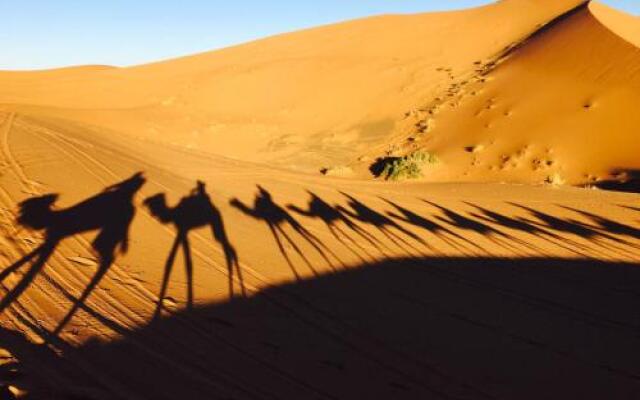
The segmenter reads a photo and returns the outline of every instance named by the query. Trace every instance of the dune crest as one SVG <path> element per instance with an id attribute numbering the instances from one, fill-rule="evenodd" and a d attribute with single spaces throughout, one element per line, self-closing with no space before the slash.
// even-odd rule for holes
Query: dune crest
<path id="1" fill-rule="evenodd" d="M 625 13 L 597 1 L 592 1 L 589 6 L 590 9 L 593 15 L 612 31 L 636 46 L 640 46 L 640 17 Z"/>

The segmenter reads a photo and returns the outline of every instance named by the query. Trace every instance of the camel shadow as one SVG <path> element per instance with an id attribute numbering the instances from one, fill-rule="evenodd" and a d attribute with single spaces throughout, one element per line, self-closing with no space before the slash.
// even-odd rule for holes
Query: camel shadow
<path id="1" fill-rule="evenodd" d="M 205 183 L 198 181 L 197 186 L 174 207 L 169 207 L 166 202 L 166 196 L 162 194 L 157 194 L 146 199 L 144 203 L 149 209 L 152 215 L 164 224 L 172 224 L 176 227 L 177 235 L 165 264 L 164 274 L 158 304 L 153 318 L 159 317 L 162 310 L 162 303 L 165 298 L 170 277 L 178 250 L 181 246 L 184 255 L 187 280 L 187 308 L 193 308 L 193 263 L 188 235 L 191 230 L 207 226 L 211 228 L 214 239 L 220 244 L 224 253 L 228 272 L 229 295 L 232 299 L 235 295 L 234 288 L 234 274 L 237 274 L 242 295 L 246 297 L 246 291 L 243 280 L 242 272 L 235 249 L 228 238 L 221 213 L 213 203 L 206 191 Z"/>
<path id="2" fill-rule="evenodd" d="M 450 229 L 432 220 L 422 216 L 396 203 L 386 199 L 382 199 L 396 209 L 396 212 L 387 212 L 388 216 L 423 229 L 433 234 L 447 244 L 464 254 L 473 255 L 473 251 L 468 249 L 478 246 L 477 245 Z M 428 246 L 433 250 L 432 246 Z"/>
<path id="3" fill-rule="evenodd" d="M 527 211 L 534 220 L 526 218 L 521 220 L 544 229 L 575 236 L 588 241 L 596 246 L 589 249 L 602 256 L 607 256 L 613 253 L 624 256 L 628 254 L 620 246 L 628 245 L 629 243 L 620 238 L 614 236 L 596 227 L 573 220 L 566 220 L 520 204 L 514 203 L 508 203 L 513 206 L 522 210 Z M 567 238 L 563 238 L 564 242 L 571 243 L 584 249 L 588 249 L 584 246 L 581 246 L 576 242 Z"/>
<path id="4" fill-rule="evenodd" d="M 606 232 L 609 234 L 620 235 L 636 239 L 640 239 L 640 230 L 627 224 L 621 223 L 608 218 L 571 207 L 567 207 L 563 206 L 563 208 L 581 215 L 589 219 L 592 224 L 588 224 L 587 227 Z"/>
<path id="5" fill-rule="evenodd" d="M 299 223 L 287 210 L 274 202 L 271 193 L 262 187 L 258 185 L 258 193 L 255 197 L 254 201 L 253 208 L 248 206 L 237 199 L 231 200 L 230 204 L 245 214 L 259 220 L 266 222 L 280 251 L 293 273 L 296 279 L 301 279 L 301 276 L 292 261 L 284 246 L 283 239 L 287 242 L 304 262 L 314 275 L 318 276 L 319 274 L 301 248 L 285 230 L 284 227 L 288 226 L 296 233 L 307 243 L 312 246 L 328 265 L 332 270 L 336 270 L 335 266 L 329 257 L 330 255 L 340 262 L 340 259 L 324 244 L 313 234 Z"/>
<path id="6" fill-rule="evenodd" d="M 59 196 L 58 194 L 50 194 L 26 200 L 19 204 L 20 208 L 17 223 L 22 226 L 34 230 L 44 231 L 45 239 L 44 243 L 4 270 L 0 274 L 0 283 L 23 266 L 31 262 L 30 267 L 15 286 L 9 290 L 0 302 L 0 313 L 17 300 L 42 270 L 62 240 L 85 232 L 99 231 L 92 243 L 92 247 L 99 259 L 97 271 L 80 296 L 74 300 L 74 305 L 52 333 L 57 336 L 87 299 L 108 271 L 115 259 L 117 251 L 122 254 L 127 252 L 129 241 L 128 231 L 135 214 L 134 195 L 139 191 L 146 181 L 141 172 L 137 173 L 128 179 L 107 188 L 102 192 L 74 206 L 59 210 L 52 209 Z"/>
<path id="7" fill-rule="evenodd" d="M 471 212 L 471 216 L 478 218 L 480 220 L 475 220 L 430 201 L 422 199 L 424 202 L 439 210 L 444 215 L 436 217 L 438 220 L 453 227 L 457 230 L 465 231 L 477 234 L 484 237 L 498 246 L 511 252 L 517 255 L 526 255 L 525 249 L 536 252 L 538 249 L 534 246 L 484 222 L 494 222 Z M 497 214 L 492 216 L 499 219 L 497 225 L 503 227 L 508 227 L 512 221 L 501 218 Z M 474 243 L 474 245 L 478 250 L 488 252 L 480 246 Z M 471 203 L 466 204 L 473 206 Z"/>
<path id="8" fill-rule="evenodd" d="M 364 224 L 372 225 L 391 242 L 400 249 L 411 254 L 412 250 L 420 254 L 420 250 L 418 249 L 402 236 L 410 238 L 423 245 L 427 243 L 420 237 L 414 233 L 404 228 L 387 216 L 376 211 L 352 196 L 343 192 L 339 192 L 347 198 L 349 208 L 338 206 L 337 211 Z"/>
<path id="9" fill-rule="evenodd" d="M 366 248 L 359 244 L 358 241 L 347 231 L 351 231 L 377 249 L 382 252 L 383 251 L 376 242 L 375 237 L 371 235 L 346 216 L 313 192 L 307 191 L 310 196 L 306 210 L 291 204 L 287 206 L 288 209 L 302 216 L 315 219 L 320 219 L 326 226 L 332 236 L 346 248 L 362 261 L 366 261 L 355 248 L 356 248 L 372 259 L 376 258 L 368 252 Z"/>

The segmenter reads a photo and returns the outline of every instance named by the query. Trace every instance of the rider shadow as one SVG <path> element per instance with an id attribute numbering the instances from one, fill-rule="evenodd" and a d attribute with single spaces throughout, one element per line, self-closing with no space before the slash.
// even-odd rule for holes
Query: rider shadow
<path id="1" fill-rule="evenodd" d="M 127 252 L 129 240 L 128 232 L 135 213 L 133 201 L 134 195 L 139 191 L 146 181 L 141 173 L 136 173 L 131 178 L 107 188 L 99 194 L 69 208 L 58 210 L 52 209 L 58 198 L 58 194 L 50 194 L 26 200 L 19 204 L 20 209 L 16 223 L 30 229 L 44 231 L 45 240 L 43 244 L 0 273 L 0 283 L 30 261 L 31 265 L 19 281 L 5 296 L 0 302 L 0 313 L 12 304 L 23 293 L 42 270 L 60 242 L 64 239 L 89 231 L 99 231 L 92 244 L 99 260 L 97 271 L 79 298 L 73 299 L 74 305 L 52 333 L 56 337 L 87 299 L 108 271 L 115 259 L 117 249 L 122 254 Z"/>
<path id="2" fill-rule="evenodd" d="M 206 191 L 205 183 L 198 181 L 196 186 L 188 196 L 183 197 L 177 205 L 173 207 L 167 206 L 165 194 L 157 194 L 146 199 L 144 203 L 149 209 L 152 215 L 165 224 L 172 224 L 176 227 L 177 235 L 171 249 L 165 265 L 164 274 L 158 303 L 154 315 L 154 319 L 160 316 L 170 277 L 178 250 L 182 247 L 185 260 L 185 265 L 187 280 L 187 309 L 193 309 L 193 263 L 188 235 L 191 230 L 207 226 L 211 228 L 214 239 L 220 244 L 224 252 L 228 273 L 229 294 L 232 299 L 235 295 L 234 290 L 234 274 L 237 274 L 242 295 L 246 297 L 246 293 L 241 269 L 236 252 L 227 235 L 221 213 L 214 205 Z"/>
<path id="3" fill-rule="evenodd" d="M 334 263 L 328 258 L 328 253 L 340 262 L 339 258 L 325 245 L 314 235 L 300 224 L 293 216 L 282 207 L 274 202 L 271 194 L 265 189 L 258 185 L 257 187 L 259 191 L 254 200 L 253 209 L 237 199 L 231 200 L 230 204 L 245 214 L 258 220 L 262 220 L 267 223 L 279 249 L 293 273 L 296 279 L 300 280 L 301 276 L 295 267 L 285 248 L 283 242 L 283 238 L 293 248 L 298 255 L 305 263 L 314 275 L 320 276 L 301 248 L 297 245 L 290 235 L 285 231 L 284 226 L 289 226 L 301 237 L 318 252 L 318 253 L 334 271 L 336 270 Z"/>

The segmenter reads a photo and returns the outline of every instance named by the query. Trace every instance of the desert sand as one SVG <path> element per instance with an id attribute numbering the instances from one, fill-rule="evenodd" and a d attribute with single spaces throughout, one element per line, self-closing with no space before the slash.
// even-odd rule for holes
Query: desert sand
<path id="1" fill-rule="evenodd" d="M 640 199 L 636 193 L 639 172 L 640 20 L 595 2 L 568 0 L 504 0 L 488 6 L 453 12 L 380 16 L 281 35 L 222 50 L 135 67 L 84 66 L 45 71 L 0 71 L 0 399 L 634 399 L 640 391 L 640 265 Z M 390 182 L 372 176 L 371 165 L 379 158 L 405 155 L 424 150 L 439 157 L 418 180 Z"/>

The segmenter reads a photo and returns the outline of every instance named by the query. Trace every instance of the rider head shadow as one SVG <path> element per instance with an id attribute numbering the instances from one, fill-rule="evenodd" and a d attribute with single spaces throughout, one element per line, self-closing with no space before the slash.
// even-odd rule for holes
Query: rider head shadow
<path id="1" fill-rule="evenodd" d="M 190 310 L 193 306 L 193 264 L 188 235 L 191 230 L 207 226 L 211 228 L 214 238 L 222 247 L 227 265 L 230 297 L 234 297 L 234 276 L 236 272 L 242 295 L 247 296 L 236 251 L 228 239 L 220 211 L 215 207 L 206 191 L 205 183 L 198 181 L 197 186 L 174 207 L 168 207 L 165 194 L 157 194 L 145 200 L 145 204 L 156 218 L 164 224 L 173 224 L 178 232 L 167 259 L 159 299 L 154 318 L 159 317 L 162 310 L 162 303 L 165 298 L 172 269 L 179 248 L 182 247 L 184 256 L 187 280 L 187 306 Z"/>
<path id="2" fill-rule="evenodd" d="M 141 172 L 128 179 L 105 189 L 100 193 L 71 207 L 57 210 L 53 207 L 59 196 L 54 193 L 26 200 L 19 204 L 19 214 L 16 222 L 21 226 L 34 230 L 44 231 L 44 243 L 12 265 L 4 269 L 0 275 L 0 283 L 24 265 L 31 262 L 30 267 L 18 282 L 5 296 L 0 302 L 0 312 L 7 308 L 23 293 L 42 270 L 60 242 L 64 239 L 86 232 L 99 231 L 92 243 L 92 247 L 98 258 L 97 271 L 78 299 L 72 299 L 74 305 L 54 330 L 53 335 L 57 336 L 86 300 L 108 271 L 116 257 L 116 252 L 127 253 L 129 240 L 128 232 L 135 213 L 133 198 L 146 181 Z"/>

